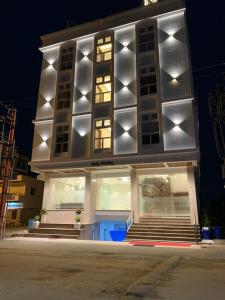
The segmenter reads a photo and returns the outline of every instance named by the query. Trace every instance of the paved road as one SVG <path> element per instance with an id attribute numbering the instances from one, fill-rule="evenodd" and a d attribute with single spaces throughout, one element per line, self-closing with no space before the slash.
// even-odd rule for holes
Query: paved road
<path id="1" fill-rule="evenodd" d="M 98 299 L 103 300 L 138 299 L 135 295 L 127 296 L 126 294 L 129 287 L 138 285 L 141 278 L 149 278 L 150 286 L 146 285 L 148 292 L 146 299 L 168 299 L 175 300 L 196 299 L 225 300 L 225 247 L 209 248 L 201 250 L 139 247 L 124 246 L 100 243 L 72 241 L 49 240 L 45 241 L 28 239 L 8 239 L 0 242 L 0 300 L 41 300 L 75 300 Z M 179 263 L 168 268 L 163 272 L 162 266 L 175 257 L 179 257 Z M 152 282 L 151 276 L 155 276 Z"/>

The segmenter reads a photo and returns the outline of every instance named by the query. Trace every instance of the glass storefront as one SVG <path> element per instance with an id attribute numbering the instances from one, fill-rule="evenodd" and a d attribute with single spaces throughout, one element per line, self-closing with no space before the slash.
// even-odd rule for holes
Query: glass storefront
<path id="1" fill-rule="evenodd" d="M 49 179 L 49 193 L 48 198 L 47 209 L 51 210 L 74 209 L 79 208 L 83 208 L 85 196 L 85 177 L 67 177 L 63 178 L 53 178 Z"/>
<path id="2" fill-rule="evenodd" d="M 139 175 L 139 188 L 140 210 L 141 215 L 144 216 L 145 215 L 155 217 L 186 217 L 190 216 L 190 206 L 189 201 L 188 182 L 187 175 L 184 171 L 183 173 L 178 173 L 163 174 L 155 175 L 151 174 L 145 175 Z"/>
<path id="3" fill-rule="evenodd" d="M 111 177 L 106 177 L 105 178 L 103 174 L 102 177 L 91 180 L 94 188 L 96 200 L 96 210 L 109 210 L 107 211 L 113 210 L 122 211 L 131 210 L 131 185 L 129 176 L 115 176 L 111 175 Z"/>

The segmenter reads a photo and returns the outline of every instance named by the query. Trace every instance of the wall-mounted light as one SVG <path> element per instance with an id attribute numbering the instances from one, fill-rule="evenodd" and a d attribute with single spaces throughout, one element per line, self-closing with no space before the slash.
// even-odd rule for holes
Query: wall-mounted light
<path id="1" fill-rule="evenodd" d="M 79 129 L 81 130 L 78 130 L 79 135 L 82 137 L 84 137 L 87 133 L 87 131 L 83 129 Z"/>
<path id="2" fill-rule="evenodd" d="M 125 138 L 126 138 L 130 137 L 129 133 L 126 131 L 125 131 L 122 136 Z"/>
<path id="3" fill-rule="evenodd" d="M 49 103 L 52 99 L 52 97 L 48 95 L 49 96 L 45 96 L 46 103 L 47 101 Z"/>

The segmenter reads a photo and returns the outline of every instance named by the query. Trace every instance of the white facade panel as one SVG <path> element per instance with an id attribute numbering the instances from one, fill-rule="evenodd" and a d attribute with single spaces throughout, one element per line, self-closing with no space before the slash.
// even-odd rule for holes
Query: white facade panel
<path id="1" fill-rule="evenodd" d="M 114 107 L 120 107 L 133 105 L 137 103 L 136 80 L 136 51 L 135 30 L 135 26 L 133 25 L 115 31 L 115 39 L 114 44 L 115 42 L 114 65 L 114 72 L 115 80 L 114 84 L 115 88 L 114 101 Z"/>
<path id="2" fill-rule="evenodd" d="M 53 126 L 53 122 L 41 122 L 36 124 L 35 125 L 34 135 L 33 150 L 32 157 L 32 161 L 50 160 L 51 148 L 52 138 Z"/>
<path id="3" fill-rule="evenodd" d="M 91 126 L 91 115 L 89 114 L 90 115 L 85 115 L 73 117 L 72 126 L 72 157 L 77 157 L 75 158 L 88 156 L 90 147 Z"/>
<path id="4" fill-rule="evenodd" d="M 94 38 L 88 38 L 90 39 L 81 40 L 77 42 L 77 48 L 75 68 L 75 79 L 74 86 L 75 84 L 74 93 L 74 101 L 73 112 L 74 114 L 81 113 L 86 113 L 91 111 L 92 93 L 93 69 L 93 60 L 94 42 Z"/>
<path id="5" fill-rule="evenodd" d="M 178 150 L 191 149 L 196 148 L 195 133 L 193 114 L 192 101 L 190 100 L 186 101 L 182 100 L 182 101 L 171 102 L 162 104 L 163 122 L 163 129 L 164 149 L 165 151 L 172 150 Z"/>
<path id="6" fill-rule="evenodd" d="M 158 28 L 159 50 L 160 73 L 160 77 L 161 95 L 162 101 L 168 101 L 185 98 L 190 98 L 192 95 L 192 87 L 190 71 L 190 64 L 188 52 L 186 33 L 185 20 L 184 12 L 175 13 L 176 12 L 162 18 L 158 19 Z"/>
<path id="7" fill-rule="evenodd" d="M 130 109 L 125 109 L 119 110 L 114 112 L 114 154 L 118 155 L 121 154 L 137 153 L 137 109 L 135 108 L 128 108 Z"/>
<path id="8" fill-rule="evenodd" d="M 43 58 L 41 75 L 39 91 L 37 111 L 36 114 L 36 119 L 42 119 L 53 118 L 54 114 L 55 99 L 56 95 L 57 74 L 59 55 L 59 47 L 54 47 L 47 50 L 45 50 L 43 54 Z"/>

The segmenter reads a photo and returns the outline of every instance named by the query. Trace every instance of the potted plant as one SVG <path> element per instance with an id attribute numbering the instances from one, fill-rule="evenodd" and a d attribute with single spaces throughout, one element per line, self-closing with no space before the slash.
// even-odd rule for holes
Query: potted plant
<path id="1" fill-rule="evenodd" d="M 42 223 L 46 223 L 47 219 L 47 217 L 48 211 L 45 209 L 41 209 L 40 212 L 41 217 L 41 221 Z"/>
<path id="2" fill-rule="evenodd" d="M 36 215 L 34 218 L 33 227 L 35 229 L 39 228 L 40 222 L 40 215 Z"/>
<path id="3" fill-rule="evenodd" d="M 82 211 L 80 210 L 82 209 L 76 209 L 75 215 L 75 219 L 74 228 L 76 229 L 80 229 L 81 223 L 80 224 L 81 217 L 82 216 L 80 216 Z"/>

